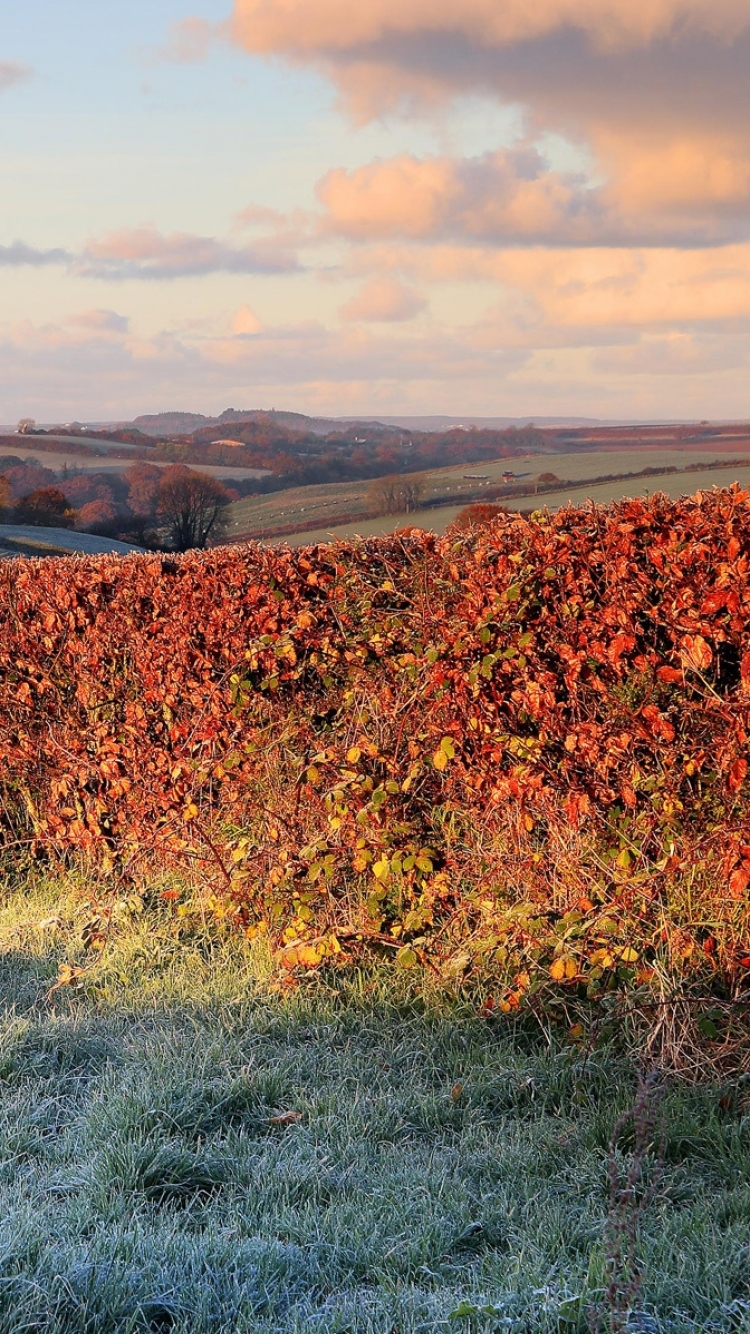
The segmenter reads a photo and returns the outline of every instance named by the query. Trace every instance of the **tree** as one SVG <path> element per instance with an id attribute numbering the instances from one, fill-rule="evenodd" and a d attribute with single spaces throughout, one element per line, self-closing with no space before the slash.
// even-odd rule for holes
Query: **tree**
<path id="1" fill-rule="evenodd" d="M 367 493 L 368 500 L 377 514 L 386 515 L 412 512 L 417 509 L 423 493 L 423 484 L 421 479 L 413 474 L 396 475 L 378 478 L 369 485 Z"/>
<path id="2" fill-rule="evenodd" d="M 450 528 L 455 531 L 466 531 L 488 526 L 501 516 L 509 513 L 506 507 L 487 503 L 480 503 L 467 506 L 460 511 Z"/>
<path id="3" fill-rule="evenodd" d="M 112 500 L 100 499 L 94 499 L 81 506 L 77 511 L 75 517 L 75 526 L 78 531 L 96 532 L 102 529 L 107 529 L 115 522 L 117 515 L 116 508 Z"/>
<path id="4" fill-rule="evenodd" d="M 212 535 L 216 536 L 224 526 L 227 508 L 232 500 L 224 486 L 212 476 L 192 470 L 183 465 L 178 464 L 164 469 L 159 485 L 157 496 L 157 515 L 161 519 L 167 539 L 175 550 L 184 551 L 190 548 L 204 548 Z"/>
<path id="5" fill-rule="evenodd" d="M 30 417 L 19 419 L 17 427 L 17 434 L 29 434 L 33 432 L 36 426 L 36 421 Z"/>
<path id="6" fill-rule="evenodd" d="M 69 508 L 67 499 L 61 490 L 54 486 L 47 486 L 34 491 L 22 497 L 16 505 L 16 518 L 19 523 L 37 526 L 52 527 L 71 527 L 74 521 L 74 512 Z"/>
<path id="7" fill-rule="evenodd" d="M 149 518 L 155 515 L 159 488 L 162 477 L 162 469 L 147 462 L 139 462 L 124 470 L 123 477 L 128 486 L 127 504 L 134 515 Z"/>
<path id="8" fill-rule="evenodd" d="M 8 508 L 10 504 L 11 494 L 10 484 L 5 476 L 0 475 L 0 513 Z"/>

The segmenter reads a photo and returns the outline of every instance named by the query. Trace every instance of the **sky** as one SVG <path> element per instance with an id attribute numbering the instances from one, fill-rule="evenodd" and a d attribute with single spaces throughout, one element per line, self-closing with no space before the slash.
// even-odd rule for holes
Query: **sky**
<path id="1" fill-rule="evenodd" d="M 0 421 L 112 420 L 176 408 L 214 414 L 225 408 L 272 408 L 336 415 L 452 414 L 539 418 L 560 415 L 642 420 L 750 418 L 750 10 L 745 0 L 365 0 L 198 0 L 25 0 L 0 6 Z"/>

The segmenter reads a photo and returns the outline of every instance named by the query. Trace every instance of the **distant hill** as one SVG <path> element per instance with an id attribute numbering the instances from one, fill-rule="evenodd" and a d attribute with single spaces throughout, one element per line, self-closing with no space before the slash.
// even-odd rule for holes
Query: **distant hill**
<path id="1" fill-rule="evenodd" d="M 188 435 L 197 431 L 226 426 L 244 422 L 256 422 L 298 435 L 326 435 L 359 425 L 369 428 L 385 428 L 386 423 L 375 420 L 326 417 L 312 417 L 296 412 L 259 409 L 241 410 L 230 408 L 213 417 L 195 413 L 175 411 L 139 416 L 129 425 L 153 437 L 163 438 L 175 435 Z"/>
<path id="2" fill-rule="evenodd" d="M 384 416 L 377 419 L 378 423 L 420 432 L 441 432 L 455 429 L 475 427 L 486 430 L 505 430 L 512 427 L 526 427 L 530 425 L 547 428 L 570 427 L 595 427 L 627 424 L 622 422 L 583 417 L 489 417 L 433 415 L 429 416 Z"/>

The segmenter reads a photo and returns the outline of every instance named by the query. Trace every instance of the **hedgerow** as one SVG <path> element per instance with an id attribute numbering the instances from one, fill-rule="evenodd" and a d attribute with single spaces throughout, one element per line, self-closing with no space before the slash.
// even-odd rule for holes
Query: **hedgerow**
<path id="1" fill-rule="evenodd" d="M 220 548 L 176 558 L 153 555 L 6 562 L 0 569 L 0 795 L 5 856 L 84 857 L 92 872 L 118 888 L 171 866 L 196 869 L 205 888 L 202 907 L 253 935 L 265 934 L 286 971 L 344 965 L 368 949 L 450 979 L 473 978 L 484 988 L 486 1010 L 512 1010 L 536 997 L 602 996 L 637 986 L 662 999 L 676 991 L 728 999 L 746 990 L 750 971 L 748 772 L 750 709 L 750 497 L 734 488 L 673 502 L 663 496 L 523 517 L 503 514 L 491 527 L 438 537 L 422 533 L 300 549 Z"/>

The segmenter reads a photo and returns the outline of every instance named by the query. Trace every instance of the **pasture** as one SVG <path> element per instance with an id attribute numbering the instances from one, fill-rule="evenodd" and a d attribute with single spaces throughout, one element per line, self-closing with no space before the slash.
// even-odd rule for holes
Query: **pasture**
<path id="1" fill-rule="evenodd" d="M 422 508 L 411 515 L 369 516 L 368 481 L 301 487 L 242 500 L 229 508 L 229 538 L 277 533 L 292 546 L 325 541 L 330 537 L 379 536 L 410 523 L 442 534 L 464 506 L 488 488 L 501 485 L 503 471 L 511 469 L 520 485 L 532 487 L 541 472 L 552 472 L 564 482 L 586 482 L 582 487 L 543 493 L 538 503 L 553 509 L 564 503 L 580 504 L 590 497 L 601 503 L 631 495 L 643 495 L 661 491 L 675 498 L 702 488 L 728 485 L 732 480 L 750 481 L 750 467 L 732 466 L 737 451 L 704 451 L 651 448 L 533 455 L 428 471 L 417 474 L 423 487 Z M 660 476 L 596 483 L 593 479 L 614 474 L 636 473 L 646 468 L 692 467 L 700 463 L 725 462 L 729 467 L 711 468 L 678 476 Z M 537 503 L 533 495 L 502 501 L 511 508 L 532 509 Z M 347 522 L 350 515 L 359 511 L 363 517 Z"/>

